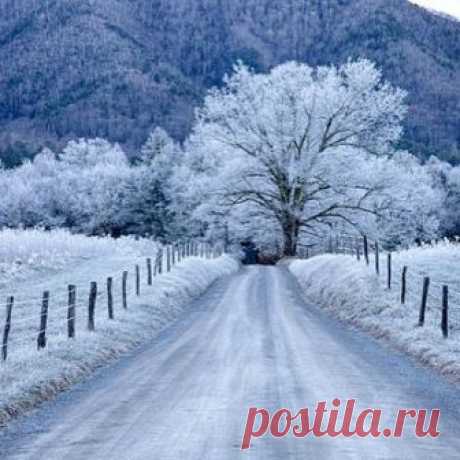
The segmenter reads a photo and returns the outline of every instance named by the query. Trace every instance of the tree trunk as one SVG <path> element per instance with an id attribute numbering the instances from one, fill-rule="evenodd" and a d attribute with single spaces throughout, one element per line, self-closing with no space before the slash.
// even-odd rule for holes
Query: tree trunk
<path id="1" fill-rule="evenodd" d="M 299 224 L 297 220 L 291 217 L 284 222 L 282 226 L 283 230 L 284 243 L 283 252 L 283 257 L 292 257 L 296 256 L 298 239 L 299 229 Z"/>

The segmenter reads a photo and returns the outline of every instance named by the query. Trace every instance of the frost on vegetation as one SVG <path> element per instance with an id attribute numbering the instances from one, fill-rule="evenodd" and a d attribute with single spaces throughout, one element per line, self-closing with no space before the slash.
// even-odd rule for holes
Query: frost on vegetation
<path id="1" fill-rule="evenodd" d="M 208 259 L 189 257 L 176 264 L 171 271 L 154 277 L 152 286 L 147 286 L 145 263 L 147 257 L 155 258 L 158 244 L 150 239 L 87 237 L 62 230 L 47 232 L 40 230 L 6 230 L 0 233 L 0 258 L 2 262 L 0 292 L 2 309 L 8 295 L 15 294 L 11 327 L 8 343 L 8 359 L 0 364 L 0 424 L 7 421 L 10 417 L 34 407 L 39 402 L 52 397 L 59 391 L 80 380 L 97 368 L 115 359 L 124 353 L 149 340 L 185 313 L 192 300 L 199 296 L 218 278 L 238 271 L 239 263 L 230 256 Z M 47 347 L 37 352 L 37 337 L 40 322 L 41 292 L 46 289 L 50 292 L 47 332 Z M 68 304 L 67 287 L 68 282 L 75 283 L 77 294 L 75 320 L 76 338 L 67 339 Z M 95 315 L 95 332 L 87 331 L 89 281 L 98 281 Z M 108 320 L 106 281 L 109 276 L 113 278 L 113 304 L 115 320 Z M 128 310 L 123 308 L 121 291 L 122 272 L 129 269 L 127 288 Z M 141 269 L 141 294 L 137 297 L 133 272 L 136 263 Z M 2 314 L 0 326 L 4 325 Z"/>
<path id="2" fill-rule="evenodd" d="M 290 264 L 289 269 L 296 276 L 308 301 L 324 308 L 340 319 L 367 331 L 373 336 L 383 338 L 391 344 L 413 356 L 425 364 L 435 368 L 456 381 L 460 380 L 460 244 L 446 240 L 433 244 L 427 244 L 393 253 L 393 270 L 392 289 L 388 291 L 385 265 L 379 277 L 375 273 L 372 259 L 369 268 L 362 260 L 358 262 L 354 257 L 343 255 L 323 255 L 307 260 L 296 260 Z M 443 285 L 449 285 L 449 339 L 444 339 L 441 332 L 441 313 L 442 297 L 441 293 Z M 418 326 L 424 276 L 429 276 L 431 280 L 424 328 Z M 408 266 L 407 275 L 406 305 L 401 305 L 401 273 L 404 266 Z"/>

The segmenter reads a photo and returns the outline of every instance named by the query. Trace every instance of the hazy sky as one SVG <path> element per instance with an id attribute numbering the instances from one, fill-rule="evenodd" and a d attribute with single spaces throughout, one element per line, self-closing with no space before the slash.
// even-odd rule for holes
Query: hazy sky
<path id="1" fill-rule="evenodd" d="M 460 0 L 409 0 L 413 2 L 411 3 L 416 3 L 422 6 L 443 12 L 447 13 L 460 19 Z"/>

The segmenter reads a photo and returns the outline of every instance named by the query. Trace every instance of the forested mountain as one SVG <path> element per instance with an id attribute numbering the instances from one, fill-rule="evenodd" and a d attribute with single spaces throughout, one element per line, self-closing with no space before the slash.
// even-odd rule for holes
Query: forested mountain
<path id="1" fill-rule="evenodd" d="M 405 145 L 423 158 L 434 152 L 443 159 L 460 159 L 460 22 L 432 14 L 403 0 L 192 0 L 1 0 L 0 5 L 0 158 L 9 166 L 46 145 L 54 148 L 71 138 L 100 136 L 123 144 L 131 152 L 143 143 L 152 127 L 160 124 L 178 139 L 183 139 L 190 129 L 194 106 L 200 103 L 207 88 L 218 85 L 238 58 L 259 70 L 266 70 L 282 62 L 294 59 L 314 65 L 345 62 L 349 57 L 369 57 L 382 67 L 385 78 L 409 91 L 410 110 L 406 126 Z"/>

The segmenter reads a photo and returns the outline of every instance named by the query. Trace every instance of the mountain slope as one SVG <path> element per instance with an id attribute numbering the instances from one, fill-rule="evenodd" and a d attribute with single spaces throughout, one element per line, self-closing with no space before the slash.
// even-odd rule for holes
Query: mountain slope
<path id="1" fill-rule="evenodd" d="M 102 136 L 122 143 L 132 151 L 143 142 L 152 126 L 161 125 L 181 140 L 190 128 L 194 108 L 210 86 L 218 84 L 238 58 L 260 70 L 265 70 L 286 60 L 297 59 L 313 65 L 342 62 L 350 57 L 365 56 L 376 61 L 388 79 L 410 92 L 410 111 L 404 144 L 423 157 L 435 152 L 442 157 L 457 156 L 460 142 L 460 22 L 434 15 L 404 0 L 288 0 L 281 2 L 270 0 L 3 0 L 0 6 L 0 158 L 10 165 L 46 144 L 54 147 L 73 136 Z"/>

